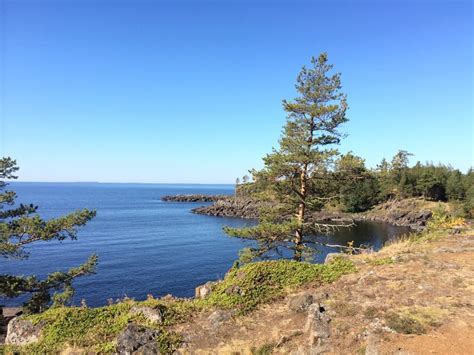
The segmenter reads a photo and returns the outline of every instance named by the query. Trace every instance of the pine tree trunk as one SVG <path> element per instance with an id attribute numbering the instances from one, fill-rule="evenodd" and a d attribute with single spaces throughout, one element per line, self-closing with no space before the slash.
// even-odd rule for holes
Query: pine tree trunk
<path id="1" fill-rule="evenodd" d="M 307 166 L 305 165 L 300 175 L 300 196 L 301 200 L 298 207 L 298 211 L 296 216 L 298 225 L 295 235 L 295 251 L 294 258 L 297 262 L 302 260 L 303 238 L 303 229 L 304 217 L 306 205 L 305 201 L 306 199 L 306 180 Z"/>

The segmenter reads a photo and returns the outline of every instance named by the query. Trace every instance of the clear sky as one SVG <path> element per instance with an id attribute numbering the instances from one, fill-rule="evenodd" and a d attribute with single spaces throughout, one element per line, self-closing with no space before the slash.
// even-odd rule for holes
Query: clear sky
<path id="1" fill-rule="evenodd" d="M 342 152 L 352 151 L 365 158 L 369 166 L 374 166 L 384 157 L 390 158 L 400 148 L 416 154 L 413 160 L 449 163 L 465 171 L 473 164 L 473 12 L 472 1 L 289 1 L 94 1 L 90 0 L 26 1 L 1 0 L 0 154 L 15 157 L 19 164 L 21 181 L 67 181 L 201 183 L 232 183 L 249 169 L 262 167 L 261 157 L 276 146 L 285 117 L 280 100 L 294 97 L 294 82 L 301 66 L 308 63 L 312 55 L 326 51 L 336 70 L 341 72 L 344 89 L 348 96 L 350 122 L 343 128 L 349 135 L 340 148 Z"/>

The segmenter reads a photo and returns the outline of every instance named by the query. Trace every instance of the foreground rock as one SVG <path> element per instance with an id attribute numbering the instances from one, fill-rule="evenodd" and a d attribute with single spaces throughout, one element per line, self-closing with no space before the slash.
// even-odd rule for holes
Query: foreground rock
<path id="1" fill-rule="evenodd" d="M 314 300 L 313 296 L 311 294 L 307 293 L 303 293 L 292 297 L 289 299 L 288 304 L 289 309 L 293 311 L 293 312 L 300 313 L 305 311 L 313 304 Z"/>
<path id="2" fill-rule="evenodd" d="M 159 309 L 157 309 L 149 307 L 141 307 L 135 306 L 129 311 L 133 314 L 139 314 L 143 316 L 144 318 L 153 323 L 157 323 L 160 324 L 163 322 L 164 318 L 163 312 Z"/>
<path id="3" fill-rule="evenodd" d="M 210 281 L 203 285 L 201 285 L 195 288 L 195 298 L 198 299 L 202 299 L 206 298 L 211 294 L 212 290 L 215 286 L 218 283 L 216 282 Z"/>
<path id="4" fill-rule="evenodd" d="M 232 318 L 232 317 L 235 313 L 234 311 L 230 310 L 216 310 L 207 318 L 207 322 L 212 329 L 216 329 L 220 326 L 225 322 Z"/>
<path id="5" fill-rule="evenodd" d="M 7 337 L 6 335 L 5 344 L 10 345 L 15 345 L 20 346 L 25 345 L 36 342 L 39 339 L 43 325 L 39 324 L 34 325 L 31 321 L 18 318 L 13 318 L 8 324 Z"/>
<path id="6" fill-rule="evenodd" d="M 220 200 L 229 198 L 229 196 L 225 195 L 216 195 L 194 194 L 180 194 L 178 195 L 167 195 L 162 197 L 161 199 L 162 201 L 171 202 L 214 202 Z"/>
<path id="7" fill-rule="evenodd" d="M 4 307 L 0 306 L 0 344 L 4 344 L 7 333 L 8 323 L 13 319 L 18 316 L 22 314 L 22 308 L 20 307 Z"/>
<path id="8" fill-rule="evenodd" d="M 134 354 L 158 354 L 159 352 L 158 345 L 155 339 L 160 335 L 159 331 L 157 331 L 143 327 L 138 326 L 133 324 L 129 324 L 125 330 L 118 336 L 117 341 L 117 349 L 118 353 L 123 354 L 129 355 Z"/>
<path id="9" fill-rule="evenodd" d="M 306 325 L 305 330 L 308 334 L 308 342 L 311 348 L 311 353 L 315 353 L 317 354 L 331 351 L 330 350 L 330 340 L 331 332 L 330 325 L 331 319 L 326 312 L 325 307 L 321 304 L 314 304 L 309 307 L 308 312 L 308 316 Z"/>

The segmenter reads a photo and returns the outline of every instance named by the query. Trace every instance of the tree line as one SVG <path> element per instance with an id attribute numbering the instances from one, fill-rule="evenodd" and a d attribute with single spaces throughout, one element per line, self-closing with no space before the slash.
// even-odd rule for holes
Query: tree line
<path id="1" fill-rule="evenodd" d="M 364 159 L 350 152 L 339 156 L 331 168 L 324 172 L 325 180 L 320 183 L 319 195 L 326 198 L 332 206 L 338 208 L 344 212 L 364 212 L 378 204 L 394 199 L 417 197 L 430 201 L 452 202 L 458 206 L 457 214 L 467 218 L 474 218 L 474 169 L 470 169 L 465 173 L 449 165 L 417 162 L 414 166 L 409 166 L 409 158 L 412 154 L 400 149 L 389 162 L 385 158 L 373 169 L 367 168 Z M 236 186 L 239 195 L 265 199 L 271 199 L 272 195 L 268 191 L 268 183 L 258 179 L 259 172 L 254 171 L 254 182 L 240 183 Z M 322 209 L 325 204 L 319 204 Z"/>
<path id="2" fill-rule="evenodd" d="M 344 155 L 339 159 L 338 164 L 346 165 L 343 169 L 351 171 L 346 177 L 354 176 L 353 181 L 339 185 L 341 206 L 346 212 L 360 212 L 371 208 L 376 204 L 395 198 L 419 197 L 431 201 L 450 201 L 462 205 L 459 213 L 472 219 L 474 203 L 474 172 L 472 168 L 465 174 L 459 170 L 443 164 L 424 163 L 418 162 L 412 167 L 408 165 L 410 153 L 400 149 L 390 161 L 384 159 L 373 169 L 367 169 L 362 158 L 355 156 L 351 153 Z M 340 167 L 336 165 L 336 174 Z"/>

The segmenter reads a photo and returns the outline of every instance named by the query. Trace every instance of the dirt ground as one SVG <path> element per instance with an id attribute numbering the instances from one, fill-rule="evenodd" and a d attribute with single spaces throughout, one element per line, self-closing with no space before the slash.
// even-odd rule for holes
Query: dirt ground
<path id="1" fill-rule="evenodd" d="M 435 241 L 419 243 L 399 242 L 385 248 L 381 252 L 368 256 L 352 256 L 358 268 L 357 273 L 344 276 L 335 283 L 324 286 L 309 285 L 304 289 L 295 290 L 298 294 L 309 293 L 324 307 L 331 319 L 327 354 L 474 354 L 474 232 L 460 234 L 448 235 Z M 184 354 L 267 354 L 272 353 L 295 354 L 316 354 L 322 351 L 308 346 L 308 336 L 305 326 L 308 316 L 306 312 L 297 313 L 288 308 L 288 301 L 296 294 L 291 294 L 246 316 L 215 322 L 209 320 L 209 314 L 200 314 L 175 329 L 184 335 L 185 345 L 180 352 Z"/>

